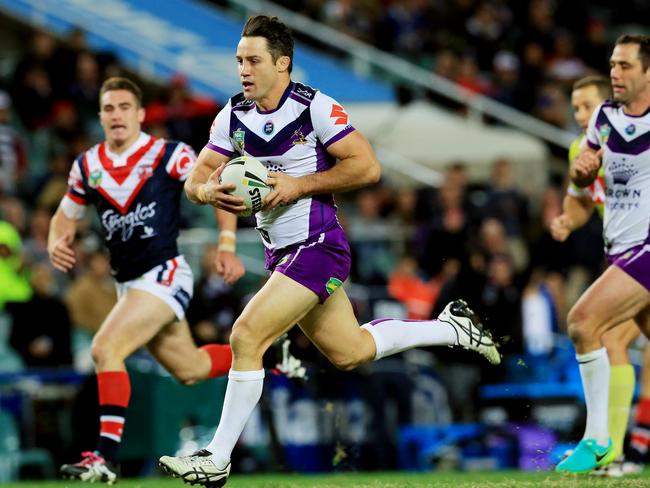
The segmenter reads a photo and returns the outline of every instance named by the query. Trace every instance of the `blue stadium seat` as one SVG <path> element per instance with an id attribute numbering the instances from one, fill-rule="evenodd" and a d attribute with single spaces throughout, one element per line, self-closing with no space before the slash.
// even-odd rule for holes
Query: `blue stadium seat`
<path id="1" fill-rule="evenodd" d="M 0 410 L 0 483 L 14 481 L 19 478 L 20 470 L 23 466 L 39 466 L 45 478 L 54 478 L 54 466 L 52 458 L 50 454 L 47 450 L 38 448 L 26 449 L 21 449 L 20 444 L 20 437 L 17 424 L 13 416 L 4 411 Z"/>

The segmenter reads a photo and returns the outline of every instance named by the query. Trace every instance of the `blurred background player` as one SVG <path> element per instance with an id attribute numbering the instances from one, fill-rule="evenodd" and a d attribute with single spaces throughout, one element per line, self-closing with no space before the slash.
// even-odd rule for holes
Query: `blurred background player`
<path id="1" fill-rule="evenodd" d="M 140 87 L 126 78 L 108 78 L 101 87 L 99 118 L 106 140 L 80 155 L 75 161 L 69 174 L 69 188 L 52 219 L 48 242 L 48 250 L 52 264 L 61 271 L 68 272 L 75 266 L 75 253 L 72 246 L 78 222 L 91 204 L 98 212 L 119 298 L 92 341 L 92 355 L 97 375 L 100 411 L 100 433 L 96 450 L 82 453 L 83 458 L 79 463 L 62 465 L 62 476 L 87 481 L 114 482 L 118 473 L 116 462 L 130 396 L 130 380 L 123 361 L 135 351 L 145 345 L 156 359 L 183 384 L 189 385 L 201 380 L 225 374 L 231 365 L 231 348 L 226 345 L 207 345 L 199 349 L 191 337 L 185 315 L 193 290 L 193 275 L 184 257 L 178 253 L 177 242 L 182 186 L 195 161 L 194 151 L 185 143 L 155 138 L 141 131 L 144 112 Z M 235 252 L 236 216 L 217 209 L 221 247 L 216 255 L 217 267 L 227 283 L 235 283 L 245 270 Z"/>
<path id="2" fill-rule="evenodd" d="M 587 407 L 587 421 L 584 435 L 574 452 L 557 465 L 557 471 L 585 472 L 611 462 L 617 453 L 608 430 L 607 401 L 609 393 L 610 364 L 601 338 L 607 331 L 633 318 L 644 330 L 650 323 L 650 255 L 644 247 L 649 238 L 650 199 L 640 196 L 650 190 L 650 169 L 648 148 L 644 141 L 650 129 L 650 37 L 629 35 L 618 38 L 610 60 L 610 76 L 614 99 L 599 106 L 588 124 L 586 139 L 587 144 L 573 162 L 570 171 L 571 179 L 578 187 L 586 187 L 593 183 L 602 165 L 605 179 L 604 237 L 608 260 L 611 264 L 573 306 L 568 317 L 569 334 L 575 346 Z"/>
<path id="3" fill-rule="evenodd" d="M 622 474 L 621 470 L 623 448 L 635 383 L 634 369 L 630 362 L 628 351 L 631 344 L 641 333 L 634 320 L 630 320 L 603 335 L 603 344 L 607 349 L 610 365 L 610 383 L 608 399 L 608 419 L 609 431 L 613 442 L 616 461 L 600 470 L 604 474 L 614 476 Z M 603 167 L 601 167 L 595 180 L 588 188 L 579 188 L 570 181 L 563 203 L 563 213 L 554 219 L 551 224 L 551 233 L 556 240 L 564 242 L 572 232 L 586 224 L 595 208 L 602 219 L 604 211 L 605 187 Z M 590 76 L 578 80 L 573 87 L 571 99 L 575 119 L 583 132 L 572 144 L 569 151 L 569 164 L 579 155 L 582 145 L 586 144 L 585 134 L 590 118 L 597 107 L 607 99 L 611 98 L 611 81 L 603 76 Z"/>

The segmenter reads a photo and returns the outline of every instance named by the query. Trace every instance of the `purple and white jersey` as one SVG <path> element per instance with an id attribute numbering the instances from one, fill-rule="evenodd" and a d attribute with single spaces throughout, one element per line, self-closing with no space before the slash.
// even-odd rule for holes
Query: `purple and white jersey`
<path id="1" fill-rule="evenodd" d="M 607 254 L 616 254 L 638 245 L 650 242 L 650 109 L 640 116 L 625 115 L 622 104 L 607 100 L 593 114 L 587 130 L 587 142 L 590 148 L 597 150 L 603 148 L 602 163 L 605 175 L 605 204 L 603 230 Z"/>
<path id="2" fill-rule="evenodd" d="M 263 163 L 269 171 L 282 172 L 295 177 L 321 172 L 330 169 L 337 161 L 325 151 L 328 146 L 341 139 L 354 130 L 343 107 L 330 97 L 310 87 L 292 81 L 283 95 L 277 108 L 266 112 L 260 110 L 254 101 L 245 99 L 242 93 L 233 97 L 215 118 L 207 147 L 229 157 L 244 155 L 255 157 Z M 274 210 L 256 213 L 257 225 L 266 247 L 270 249 L 279 249 L 305 240 L 338 225 L 333 194 L 310 196 Z"/>

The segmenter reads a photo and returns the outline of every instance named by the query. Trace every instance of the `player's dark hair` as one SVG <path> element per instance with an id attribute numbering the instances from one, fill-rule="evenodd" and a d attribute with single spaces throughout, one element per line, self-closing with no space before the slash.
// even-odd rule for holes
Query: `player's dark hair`
<path id="1" fill-rule="evenodd" d="M 639 47 L 639 51 L 638 55 L 641 62 L 643 70 L 646 71 L 650 66 L 650 36 L 638 34 L 626 34 L 619 37 L 616 41 L 615 45 L 626 44 L 637 44 Z"/>
<path id="2" fill-rule="evenodd" d="M 606 99 L 611 98 L 612 94 L 611 85 L 610 79 L 604 76 L 600 75 L 591 75 L 582 78 L 576 81 L 573 85 L 572 90 L 574 91 L 583 88 L 591 86 L 595 86 L 599 94 L 602 99 Z"/>
<path id="3" fill-rule="evenodd" d="M 281 56 L 288 56 L 291 60 L 287 71 L 291 73 L 293 65 L 293 57 L 294 43 L 293 36 L 289 28 L 276 17 L 272 17 L 265 15 L 258 15 L 249 18 L 244 27 L 242 33 L 242 37 L 261 37 L 266 38 L 268 49 L 275 63 Z"/>
<path id="4" fill-rule="evenodd" d="M 104 81 L 100 89 L 100 100 L 105 92 L 117 90 L 125 90 L 131 92 L 135 97 L 139 107 L 142 107 L 142 91 L 138 85 L 129 79 L 121 77 L 111 77 Z"/>

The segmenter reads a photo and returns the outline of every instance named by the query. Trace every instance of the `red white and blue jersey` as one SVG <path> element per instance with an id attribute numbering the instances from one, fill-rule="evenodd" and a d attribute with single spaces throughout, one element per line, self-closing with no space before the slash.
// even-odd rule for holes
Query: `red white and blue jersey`
<path id="1" fill-rule="evenodd" d="M 282 172 L 295 177 L 326 171 L 336 164 L 335 158 L 327 153 L 327 148 L 355 130 L 344 108 L 333 99 L 319 91 L 299 83 L 291 82 L 282 97 L 277 108 L 269 111 L 262 111 L 253 100 L 246 100 L 242 93 L 232 98 L 216 117 L 211 130 L 208 148 L 230 157 L 241 155 L 253 156 L 262 162 L 269 171 Z M 338 225 L 333 194 L 320 194 L 302 198 L 292 204 L 256 213 L 257 227 L 268 249 L 280 249 L 318 235 Z"/>
<path id="2" fill-rule="evenodd" d="M 125 152 L 119 155 L 111 153 L 105 142 L 94 146 L 77 157 L 71 169 L 68 181 L 69 189 L 60 206 L 68 218 L 79 218 L 87 205 L 93 205 L 98 213 L 106 245 L 110 252 L 111 267 L 116 281 L 121 282 L 135 279 L 154 267 L 178 256 L 177 239 L 179 231 L 180 199 L 184 182 L 196 160 L 196 156 L 192 148 L 185 143 L 155 138 L 142 132 L 136 142 Z"/>

